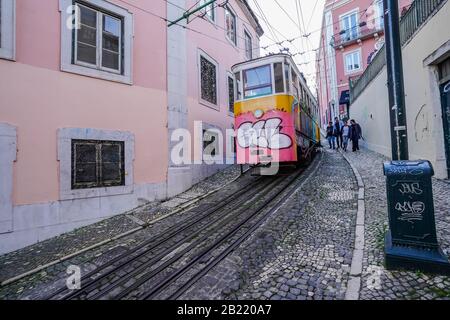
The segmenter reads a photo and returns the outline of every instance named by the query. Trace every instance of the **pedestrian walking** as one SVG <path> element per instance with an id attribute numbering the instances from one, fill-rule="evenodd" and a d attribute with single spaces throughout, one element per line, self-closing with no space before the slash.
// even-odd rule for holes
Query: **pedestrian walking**
<path id="1" fill-rule="evenodd" d="M 327 133 L 326 137 L 329 143 L 330 149 L 335 149 L 336 147 L 335 143 L 334 126 L 332 122 L 330 121 L 328 126 L 327 129 Z"/>
<path id="2" fill-rule="evenodd" d="M 334 135 L 336 139 L 337 143 L 337 147 L 338 149 L 343 147 L 342 138 L 342 128 L 341 121 L 336 116 L 334 124 Z"/>
<path id="3" fill-rule="evenodd" d="M 353 152 L 359 151 L 360 150 L 359 145 L 359 141 L 362 137 L 362 131 L 361 127 L 355 120 L 351 120 L 350 135 L 350 139 L 352 142 L 352 146 Z"/>
<path id="4" fill-rule="evenodd" d="M 348 121 L 345 121 L 341 131 L 342 131 L 343 146 L 343 150 L 346 152 L 347 152 L 349 140 L 350 138 L 350 131 L 351 127 L 349 126 Z"/>

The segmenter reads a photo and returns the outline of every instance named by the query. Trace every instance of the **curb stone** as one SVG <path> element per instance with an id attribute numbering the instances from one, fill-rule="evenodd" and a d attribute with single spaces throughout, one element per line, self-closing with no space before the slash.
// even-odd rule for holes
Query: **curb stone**
<path id="1" fill-rule="evenodd" d="M 365 241 L 365 186 L 362 177 L 357 169 L 348 158 L 341 150 L 340 152 L 351 168 L 356 178 L 358 186 L 358 203 L 357 220 L 355 234 L 355 249 L 353 253 L 352 262 L 350 272 L 350 278 L 345 296 L 345 300 L 359 300 L 361 288 L 361 278 L 363 267 L 363 260 Z"/>

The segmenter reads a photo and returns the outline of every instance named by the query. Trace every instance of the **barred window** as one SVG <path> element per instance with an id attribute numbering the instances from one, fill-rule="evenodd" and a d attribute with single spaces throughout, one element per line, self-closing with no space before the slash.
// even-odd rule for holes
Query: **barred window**
<path id="1" fill-rule="evenodd" d="M 125 186 L 125 179 L 124 142 L 114 141 L 78 140 L 72 140 L 72 189 L 84 189 L 106 187 L 121 186 Z"/>
<path id="2" fill-rule="evenodd" d="M 232 77 L 228 76 L 228 92 L 229 100 L 228 98 L 229 106 L 229 112 L 234 113 L 234 108 L 235 96 L 234 89 L 235 83 L 234 85 L 234 80 Z"/>
<path id="3" fill-rule="evenodd" d="M 210 103 L 217 106 L 217 66 L 212 62 L 202 55 L 200 57 L 200 74 L 201 84 L 200 82 L 201 88 L 201 99 Z"/>
<path id="4" fill-rule="evenodd" d="M 213 157 L 217 154 L 219 146 L 218 144 L 219 142 L 218 134 L 215 132 L 208 130 L 203 130 L 203 155 L 205 156 L 209 156 Z"/>

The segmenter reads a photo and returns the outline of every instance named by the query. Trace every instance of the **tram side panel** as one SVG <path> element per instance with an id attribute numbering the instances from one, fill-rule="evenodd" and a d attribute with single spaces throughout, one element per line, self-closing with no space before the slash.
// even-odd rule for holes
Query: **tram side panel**
<path id="1" fill-rule="evenodd" d="M 294 121 L 293 105 L 294 97 L 287 95 L 274 95 L 267 97 L 257 98 L 245 101 L 237 102 L 235 106 L 235 126 L 237 130 L 237 160 L 238 164 L 248 164 L 296 162 L 297 158 L 296 135 Z"/>

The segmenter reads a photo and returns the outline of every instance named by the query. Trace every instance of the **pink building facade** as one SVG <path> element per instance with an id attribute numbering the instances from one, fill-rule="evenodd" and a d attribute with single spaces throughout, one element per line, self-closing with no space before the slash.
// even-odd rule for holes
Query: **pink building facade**
<path id="1" fill-rule="evenodd" d="M 322 116 L 321 122 L 323 127 L 331 120 L 337 117 L 343 119 L 351 116 L 349 108 L 349 91 L 350 81 L 354 81 L 361 75 L 384 44 L 384 33 L 383 0 L 327 0 L 325 4 L 320 45 L 316 58 L 318 98 Z M 412 0 L 399 0 L 400 14 L 411 4 Z"/>
<path id="2" fill-rule="evenodd" d="M 166 19 L 178 18 L 198 1 L 96 0 L 73 1 L 69 0 L 1 0 L 0 51 L 0 253 L 9 252 L 127 211 L 153 200 L 165 199 L 186 190 L 199 180 L 219 170 L 225 165 L 177 165 L 172 163 L 173 131 L 182 128 L 190 130 L 194 138 L 195 121 L 202 121 L 201 131 L 213 128 L 224 131 L 232 126 L 228 92 L 234 80 L 229 72 L 232 65 L 258 54 L 259 40 L 262 30 L 246 2 L 239 0 L 230 1 L 226 7 L 214 6 L 212 17 L 206 9 L 204 18 L 196 18 L 187 25 L 187 29 L 177 26 L 167 27 Z M 202 145 L 202 141 L 193 141 L 192 145 Z M 205 74 L 211 78 L 208 83 Z"/>

